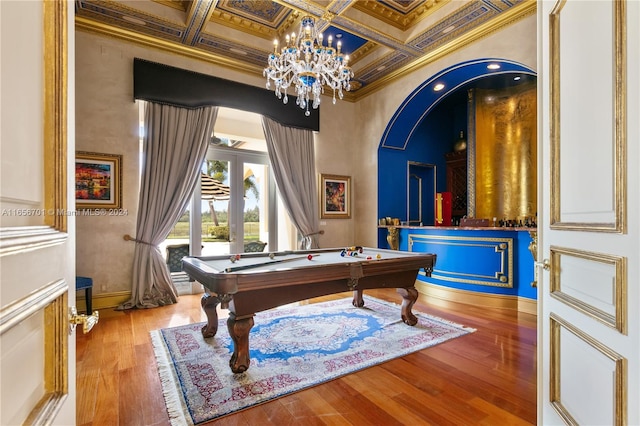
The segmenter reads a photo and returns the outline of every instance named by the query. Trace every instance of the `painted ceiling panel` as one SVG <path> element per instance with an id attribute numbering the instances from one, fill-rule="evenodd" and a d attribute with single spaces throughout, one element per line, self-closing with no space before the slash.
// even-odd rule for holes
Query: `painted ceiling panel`
<path id="1" fill-rule="evenodd" d="M 386 84 L 406 70 L 428 63 L 431 53 L 438 49 L 456 50 L 458 44 L 469 43 L 469 33 L 477 39 L 517 20 L 535 13 L 537 3 L 533 0 L 337 0 L 333 1 L 307 0 L 153 0 L 119 1 L 76 0 L 76 29 L 121 37 L 126 32 L 126 39 L 135 42 L 137 36 L 148 46 L 150 40 L 157 40 L 158 46 L 165 49 L 168 43 L 191 48 L 190 55 L 202 51 L 202 58 L 261 76 L 272 48 L 272 40 L 277 39 L 283 44 L 285 34 L 298 31 L 300 19 L 307 14 L 315 18 L 317 28 L 327 36 L 340 34 L 344 53 L 350 55 L 350 64 L 356 72 L 351 90 L 345 98 L 352 101 Z"/>

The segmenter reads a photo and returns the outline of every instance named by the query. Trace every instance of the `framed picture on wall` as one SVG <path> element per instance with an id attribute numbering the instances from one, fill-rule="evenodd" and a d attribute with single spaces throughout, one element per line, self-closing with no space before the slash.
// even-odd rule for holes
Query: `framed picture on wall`
<path id="1" fill-rule="evenodd" d="M 347 219 L 351 217 L 351 178 L 348 176 L 344 176 L 321 174 L 320 179 L 320 195 L 321 217 L 323 219 L 331 218 L 342 219 Z"/>
<path id="2" fill-rule="evenodd" d="M 76 152 L 75 175 L 75 189 L 76 209 L 118 209 L 122 208 L 122 156 L 120 155 L 85 152 Z"/>

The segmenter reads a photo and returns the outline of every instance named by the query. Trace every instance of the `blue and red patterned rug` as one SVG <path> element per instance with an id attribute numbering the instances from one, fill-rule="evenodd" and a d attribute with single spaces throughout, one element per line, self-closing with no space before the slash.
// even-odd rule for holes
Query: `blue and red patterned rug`
<path id="1" fill-rule="evenodd" d="M 400 318 L 400 306 L 365 295 L 365 308 L 353 308 L 350 298 L 301 306 L 291 305 L 255 314 L 255 324 L 249 336 L 251 366 L 242 374 L 233 374 L 228 366 L 233 348 L 226 326 L 226 319 L 221 319 L 217 335 L 212 338 L 204 339 L 201 334 L 202 323 L 152 331 L 151 335 L 168 412 L 173 425 L 196 425 L 365 368 L 462 336 L 475 330 L 415 311 L 419 321 L 414 327 L 405 325 Z"/>

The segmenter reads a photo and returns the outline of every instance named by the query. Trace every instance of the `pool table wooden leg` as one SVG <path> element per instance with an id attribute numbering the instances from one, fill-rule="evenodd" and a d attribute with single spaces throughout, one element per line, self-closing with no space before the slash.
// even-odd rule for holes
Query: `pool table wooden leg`
<path id="1" fill-rule="evenodd" d="M 401 309 L 401 316 L 404 323 L 411 326 L 415 325 L 418 321 L 417 317 L 413 314 L 411 310 L 416 301 L 418 297 L 418 291 L 414 286 L 409 288 L 398 288 L 397 291 L 403 298 Z"/>
<path id="2" fill-rule="evenodd" d="M 363 294 L 363 290 L 354 290 L 353 293 L 353 299 L 352 303 L 354 307 L 358 307 L 360 308 L 364 306 Z"/>
<path id="3" fill-rule="evenodd" d="M 235 313 L 230 313 L 227 322 L 228 330 L 234 344 L 234 351 L 229 363 L 231 369 L 233 373 L 242 373 L 248 369 L 250 364 L 249 349 L 249 333 L 254 324 L 253 316 L 243 317 L 241 319 L 237 319 Z"/>
<path id="4" fill-rule="evenodd" d="M 215 297 L 205 292 L 201 299 L 201 305 L 208 319 L 207 324 L 204 325 L 201 330 L 203 337 L 206 338 L 212 337 L 216 335 L 218 328 L 218 320 L 217 307 L 220 302 L 218 297 Z"/>

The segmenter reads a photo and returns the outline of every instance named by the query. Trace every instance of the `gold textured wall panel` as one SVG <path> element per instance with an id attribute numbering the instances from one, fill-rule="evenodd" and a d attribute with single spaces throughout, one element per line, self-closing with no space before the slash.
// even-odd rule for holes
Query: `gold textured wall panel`
<path id="1" fill-rule="evenodd" d="M 476 130 L 475 139 L 475 214 L 476 218 L 521 219 L 536 216 L 537 209 L 537 98 L 535 85 L 526 85 L 512 88 L 498 89 L 474 89 Z"/>

